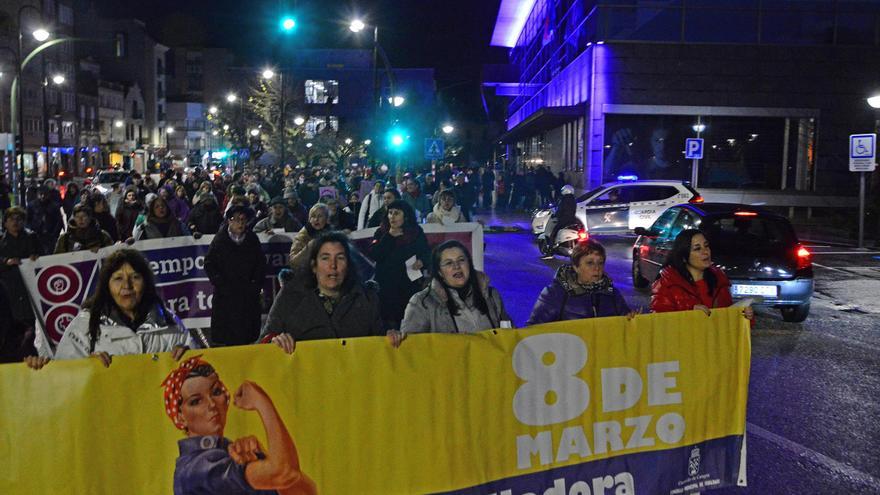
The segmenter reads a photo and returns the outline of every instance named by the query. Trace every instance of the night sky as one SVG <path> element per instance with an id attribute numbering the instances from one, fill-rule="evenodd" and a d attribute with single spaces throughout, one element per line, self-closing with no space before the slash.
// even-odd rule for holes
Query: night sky
<path id="1" fill-rule="evenodd" d="M 99 11 L 106 17 L 130 16 L 145 20 L 150 32 L 160 41 L 168 45 L 217 46 L 232 49 L 242 64 L 260 64 L 273 61 L 273 43 L 282 42 L 307 48 L 369 48 L 371 33 L 361 32 L 361 40 L 347 29 L 348 19 L 358 15 L 369 24 L 379 25 L 380 43 L 386 51 L 393 67 L 431 67 L 436 69 L 437 86 L 442 98 L 455 113 L 479 117 L 482 113 L 479 93 L 480 69 L 483 63 L 506 63 L 506 49 L 488 47 L 500 0 L 367 0 L 358 2 L 331 0 L 309 0 L 282 2 L 275 0 L 236 1 L 228 0 L 95 0 Z M 285 38 L 278 34 L 278 21 L 283 12 L 293 12 L 298 22 L 297 33 Z"/>

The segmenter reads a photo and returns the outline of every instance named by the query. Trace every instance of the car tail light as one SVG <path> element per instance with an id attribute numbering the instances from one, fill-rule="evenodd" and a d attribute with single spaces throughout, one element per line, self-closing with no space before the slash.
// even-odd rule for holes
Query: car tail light
<path id="1" fill-rule="evenodd" d="M 578 241 L 582 242 L 588 240 L 589 236 L 589 234 L 585 231 L 579 231 L 578 234 Z"/>
<path id="2" fill-rule="evenodd" d="M 751 217 L 759 215 L 755 212 L 751 211 L 738 211 L 733 214 L 736 216 L 747 216 Z"/>
<path id="3" fill-rule="evenodd" d="M 801 270 L 806 269 L 811 267 L 812 263 L 811 259 L 812 257 L 812 253 L 801 245 L 797 245 L 795 252 L 796 262 L 796 266 L 797 270 Z"/>
<path id="4" fill-rule="evenodd" d="M 87 174 L 91 174 L 93 171 L 92 167 L 88 167 L 85 169 L 85 173 Z"/>
<path id="5" fill-rule="evenodd" d="M 58 177 L 64 177 L 66 174 L 67 173 L 63 170 L 59 170 L 57 174 Z"/>

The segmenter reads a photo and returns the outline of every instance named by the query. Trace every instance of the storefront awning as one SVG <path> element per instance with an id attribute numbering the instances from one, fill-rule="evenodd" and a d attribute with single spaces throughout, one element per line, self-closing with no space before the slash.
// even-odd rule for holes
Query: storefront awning
<path id="1" fill-rule="evenodd" d="M 585 115 L 585 105 L 579 103 L 579 105 L 556 107 L 544 107 L 531 115 L 499 138 L 499 141 L 503 143 L 513 143 L 523 139 L 557 127 L 581 117 Z"/>

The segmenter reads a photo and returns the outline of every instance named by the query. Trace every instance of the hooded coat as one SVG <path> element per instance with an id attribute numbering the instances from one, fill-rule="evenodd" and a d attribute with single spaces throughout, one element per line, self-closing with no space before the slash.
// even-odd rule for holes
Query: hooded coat
<path id="1" fill-rule="evenodd" d="M 465 328 L 462 323 L 462 311 L 479 311 L 471 305 L 470 301 L 462 301 L 456 297 L 456 302 L 459 308 L 459 316 L 453 316 L 448 309 L 448 294 L 454 294 L 451 289 L 448 293 L 442 283 L 436 279 L 432 279 L 430 286 L 412 296 L 407 305 L 400 330 L 404 333 L 473 333 L 492 328 L 500 328 L 501 322 L 511 320 L 504 307 L 503 302 L 498 291 L 489 285 L 489 278 L 484 273 L 476 271 L 471 275 L 478 277 L 478 286 L 488 306 L 488 314 L 482 315 L 490 326 L 483 328 Z"/>
<path id="2" fill-rule="evenodd" d="M 528 326 L 543 323 L 597 317 L 623 316 L 629 313 L 630 309 L 621 292 L 613 286 L 610 278 L 606 275 L 597 283 L 588 285 L 580 284 L 577 280 L 577 272 L 572 265 L 567 264 L 560 267 L 557 271 L 552 282 L 542 290 L 527 322 Z"/>
<path id="3" fill-rule="evenodd" d="M 136 188 L 132 186 L 126 189 L 122 200 L 117 207 L 115 216 L 117 227 L 117 232 L 120 240 L 126 240 L 132 237 L 138 216 L 143 212 L 143 205 L 140 200 L 130 203 L 123 200 L 129 191 L 138 192 Z"/>
<path id="4" fill-rule="evenodd" d="M 77 227 L 74 219 L 71 219 L 68 225 L 68 231 L 62 234 L 58 239 L 54 252 L 54 254 L 68 253 L 76 251 L 89 250 L 105 247 L 113 244 L 113 240 L 107 232 L 101 229 L 97 221 L 93 217 L 88 226 L 83 229 Z"/>
<path id="5" fill-rule="evenodd" d="M 710 308 L 722 308 L 731 306 L 733 302 L 730 292 L 730 282 L 724 271 L 714 265 L 708 268 L 716 277 L 716 286 L 711 294 L 701 294 L 710 300 L 706 302 L 701 295 L 697 285 L 685 279 L 677 270 L 670 266 L 666 266 L 661 270 L 657 279 L 652 285 L 651 310 L 655 312 L 686 311 L 691 310 L 697 305 L 702 305 L 707 302 L 711 302 Z"/>
<path id="6" fill-rule="evenodd" d="M 455 204 L 449 212 L 443 209 L 440 203 L 438 203 L 433 207 L 433 211 L 427 215 L 426 223 L 437 223 L 445 225 L 461 222 L 465 222 L 467 221 L 461 211 L 460 207 Z"/>
<path id="7" fill-rule="evenodd" d="M 192 234 L 187 227 L 176 218 L 169 207 L 167 216 L 163 220 L 153 216 L 152 205 L 156 198 L 154 196 L 147 204 L 147 212 L 146 221 L 135 228 L 133 236 L 136 241 L 152 239 L 166 238 L 184 236 L 188 236 Z M 167 232 L 163 234 L 161 225 L 167 221 Z"/>
<path id="8" fill-rule="evenodd" d="M 223 216 L 215 196 L 211 192 L 201 196 L 199 200 L 190 212 L 187 222 L 192 232 L 197 232 L 203 234 L 213 234 L 217 233 L 223 221 Z"/>

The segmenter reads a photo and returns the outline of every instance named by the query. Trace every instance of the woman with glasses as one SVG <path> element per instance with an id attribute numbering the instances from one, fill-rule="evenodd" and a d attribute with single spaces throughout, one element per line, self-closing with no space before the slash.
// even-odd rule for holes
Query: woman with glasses
<path id="1" fill-rule="evenodd" d="M 571 255 L 571 264 L 564 265 L 559 268 L 551 284 L 542 290 L 527 322 L 527 326 L 550 322 L 597 317 L 622 316 L 631 314 L 630 309 L 620 291 L 612 285 L 612 281 L 604 271 L 606 252 L 602 245 L 592 239 L 577 244 Z"/>
<path id="2" fill-rule="evenodd" d="M 406 308 L 400 332 L 389 332 L 388 337 L 397 346 L 407 333 L 472 333 L 495 328 L 509 328 L 511 319 L 505 310 L 503 302 L 498 291 L 489 285 L 489 279 L 485 274 L 476 270 L 470 254 L 463 244 L 456 240 L 448 240 L 435 247 L 432 253 L 432 278 L 429 286 L 411 297 Z"/>
<path id="3" fill-rule="evenodd" d="M 212 241 L 205 258 L 205 270 L 214 288 L 211 322 L 211 341 L 223 345 L 241 345 L 253 343 L 260 334 L 262 306 L 261 293 L 266 275 L 266 260 L 258 237 L 247 227 L 255 212 L 246 204 L 235 204 L 226 213 L 227 225 L 218 232 Z"/>

